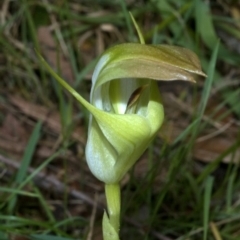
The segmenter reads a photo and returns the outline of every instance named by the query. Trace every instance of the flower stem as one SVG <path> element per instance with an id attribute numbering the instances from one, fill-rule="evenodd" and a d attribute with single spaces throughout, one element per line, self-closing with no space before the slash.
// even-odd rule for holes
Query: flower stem
<path id="1" fill-rule="evenodd" d="M 117 234 L 118 234 L 120 227 L 120 210 L 121 206 L 120 193 L 120 185 L 118 184 L 105 184 L 105 191 L 107 203 L 108 212 L 109 222 Z"/>

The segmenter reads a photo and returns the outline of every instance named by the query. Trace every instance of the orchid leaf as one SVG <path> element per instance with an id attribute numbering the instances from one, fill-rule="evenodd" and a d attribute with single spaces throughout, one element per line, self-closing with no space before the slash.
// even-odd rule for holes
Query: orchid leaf
<path id="1" fill-rule="evenodd" d="M 118 234 L 111 224 L 106 212 L 104 212 L 103 221 L 102 225 L 103 233 L 104 240 L 119 240 L 119 236 Z"/>

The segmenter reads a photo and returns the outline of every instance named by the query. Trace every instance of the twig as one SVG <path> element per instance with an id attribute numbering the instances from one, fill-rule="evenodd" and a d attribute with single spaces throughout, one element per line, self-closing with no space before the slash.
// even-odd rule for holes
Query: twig
<path id="1" fill-rule="evenodd" d="M 66 187 L 58 180 L 53 176 L 51 175 L 46 175 L 45 173 L 41 172 L 39 172 L 34 180 L 35 184 L 45 189 L 48 189 L 52 187 L 56 192 L 61 193 L 65 191 L 66 191 Z M 89 204 L 90 205 L 94 206 L 95 202 L 87 195 L 86 194 L 76 190 L 72 190 L 68 188 L 67 189 L 67 190 L 70 196 L 74 198 L 80 199 Z M 17 162 L 13 160 L 0 155 L 0 161 L 5 164 L 14 168 L 17 169 L 20 167 L 20 163 Z M 28 169 L 28 173 L 31 173 L 35 171 L 35 169 L 30 167 Z M 103 209 L 103 206 L 100 206 L 98 203 L 98 208 Z"/>
<path id="2" fill-rule="evenodd" d="M 218 229 L 215 223 L 214 222 L 210 222 L 210 227 L 213 234 L 216 240 L 222 240 L 222 237 L 221 237 Z"/>
<path id="3" fill-rule="evenodd" d="M 189 114 L 193 114 L 194 112 L 193 108 L 190 106 L 184 103 L 178 99 L 172 94 L 169 94 L 169 96 L 174 103 L 175 103 L 180 107 L 183 112 L 185 112 Z M 214 121 L 207 116 L 205 115 L 203 115 L 203 120 L 204 120 L 213 126 L 218 129 L 221 129 L 222 128 L 222 124 L 218 122 Z"/>
<path id="4" fill-rule="evenodd" d="M 6 23 L 6 18 L 9 6 L 10 0 L 5 0 L 2 5 L 2 10 L 0 12 L 0 19 L 1 17 L 0 21 L 2 22 L 0 22 L 2 26 Z"/>
<path id="5" fill-rule="evenodd" d="M 196 142 L 200 143 L 198 142 L 202 142 L 217 136 L 218 135 L 222 133 L 230 127 L 233 123 L 234 122 L 230 120 L 227 124 L 226 124 L 220 129 L 216 130 L 216 131 L 206 135 L 198 138 L 196 141 Z"/>
<path id="6" fill-rule="evenodd" d="M 94 204 L 90 220 L 89 227 L 89 232 L 87 238 L 87 240 L 92 240 L 93 232 L 94 224 L 96 216 L 97 205 L 98 201 L 98 195 L 96 192 L 94 200 Z"/>

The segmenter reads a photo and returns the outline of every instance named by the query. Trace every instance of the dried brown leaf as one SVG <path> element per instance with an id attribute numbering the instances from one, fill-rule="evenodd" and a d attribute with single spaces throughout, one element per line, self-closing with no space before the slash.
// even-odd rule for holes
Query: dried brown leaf
<path id="1" fill-rule="evenodd" d="M 60 116 L 58 112 L 53 110 L 50 110 L 43 106 L 37 105 L 33 103 L 28 102 L 21 98 L 17 96 L 9 96 L 9 99 L 11 103 L 17 107 L 25 114 L 29 117 L 33 118 L 39 121 L 43 121 L 46 126 L 51 130 L 57 134 L 61 134 L 61 125 Z M 82 143 L 85 143 L 85 138 L 84 131 L 80 126 L 73 131 L 72 136 L 75 139 Z"/>

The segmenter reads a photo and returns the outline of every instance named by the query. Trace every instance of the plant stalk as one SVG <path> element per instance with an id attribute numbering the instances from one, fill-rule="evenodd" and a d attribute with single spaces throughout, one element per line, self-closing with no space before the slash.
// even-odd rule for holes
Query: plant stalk
<path id="1" fill-rule="evenodd" d="M 108 214 L 104 213 L 103 222 L 103 230 L 104 240 L 106 240 L 119 239 L 120 219 L 120 210 L 121 206 L 120 193 L 120 185 L 118 184 L 105 184 L 105 193 L 106 197 Z"/>

